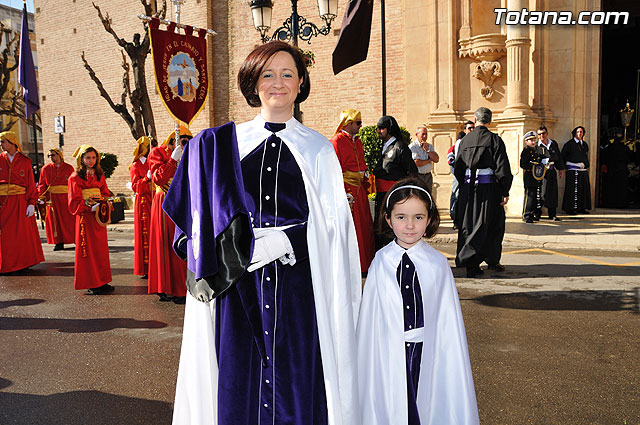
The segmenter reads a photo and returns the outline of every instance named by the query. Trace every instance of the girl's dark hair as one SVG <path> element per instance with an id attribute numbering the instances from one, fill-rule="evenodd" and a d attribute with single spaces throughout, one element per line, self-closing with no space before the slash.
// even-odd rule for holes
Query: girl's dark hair
<path id="1" fill-rule="evenodd" d="M 303 78 L 300 87 L 300 92 L 296 97 L 295 102 L 300 103 L 307 99 L 310 91 L 310 81 L 308 72 L 303 57 L 297 48 L 287 43 L 280 41 L 271 41 L 255 48 L 247 57 L 242 64 L 238 73 L 238 86 L 249 105 L 253 107 L 261 107 L 261 102 L 256 89 L 261 72 L 271 57 L 279 51 L 284 51 L 290 54 L 293 58 L 295 63 L 299 78 Z"/>
<path id="2" fill-rule="evenodd" d="M 584 127 L 582 126 L 577 126 L 577 127 L 573 129 L 571 133 L 572 135 L 572 137 L 576 137 L 576 133 L 578 129 L 582 129 L 583 131 L 583 138 L 585 134 L 586 136 L 586 131 Z"/>
<path id="3" fill-rule="evenodd" d="M 439 213 L 437 207 L 430 196 L 423 191 L 415 188 L 402 188 L 394 192 L 396 188 L 407 185 L 418 186 L 428 192 L 428 189 L 421 180 L 415 177 L 409 177 L 399 181 L 387 192 L 382 204 L 380 214 L 380 219 L 378 224 L 380 233 L 388 237 L 395 237 L 391 228 L 387 223 L 385 218 L 390 217 L 395 204 L 402 202 L 410 198 L 416 198 L 424 202 L 427 206 L 429 222 L 425 231 L 425 236 L 429 238 L 433 237 L 437 232 L 440 222 Z"/>
<path id="4" fill-rule="evenodd" d="M 457 133 L 457 139 L 461 139 L 467 134 L 463 131 L 461 131 Z"/>
<path id="5" fill-rule="evenodd" d="M 84 155 L 89 152 L 94 152 L 96 155 L 96 163 L 94 166 L 94 174 L 97 180 L 101 179 L 104 173 L 100 166 L 100 157 L 96 149 L 91 147 L 81 154 L 80 166 L 78 166 L 76 172 L 82 179 L 86 181 L 88 179 L 86 178 L 87 168 L 83 161 Z"/>

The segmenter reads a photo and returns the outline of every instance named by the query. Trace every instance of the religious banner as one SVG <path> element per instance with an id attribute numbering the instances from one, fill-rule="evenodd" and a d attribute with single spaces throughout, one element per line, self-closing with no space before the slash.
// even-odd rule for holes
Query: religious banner
<path id="1" fill-rule="evenodd" d="M 149 25 L 149 30 L 156 85 L 164 105 L 171 116 L 188 127 L 202 110 L 208 96 L 208 85 L 206 39 L 206 29 L 198 30 L 198 36 L 193 36 L 193 27 L 185 27 L 185 35 L 175 32 L 176 25 L 173 21 L 168 25 L 166 31 L 159 29 L 160 20 L 153 18 Z"/>

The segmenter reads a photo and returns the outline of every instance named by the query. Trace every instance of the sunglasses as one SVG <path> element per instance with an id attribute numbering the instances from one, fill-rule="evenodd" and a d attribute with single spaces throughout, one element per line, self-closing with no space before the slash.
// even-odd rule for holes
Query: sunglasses
<path id="1" fill-rule="evenodd" d="M 470 126 L 465 128 L 468 130 L 472 130 L 476 127 L 472 126 Z"/>
<path id="2" fill-rule="evenodd" d="M 363 125 L 362 124 L 362 121 L 355 121 L 355 123 L 359 126 Z"/>
<path id="3" fill-rule="evenodd" d="M 547 134 L 547 132 L 543 132 L 541 133 L 537 133 L 538 136 L 541 136 Z"/>

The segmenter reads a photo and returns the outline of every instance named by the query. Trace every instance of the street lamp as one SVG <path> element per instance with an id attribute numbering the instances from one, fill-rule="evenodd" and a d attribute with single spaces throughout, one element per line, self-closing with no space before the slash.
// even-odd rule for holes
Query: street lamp
<path id="1" fill-rule="evenodd" d="M 630 106 L 629 102 L 627 100 L 626 107 L 620 110 L 621 120 L 624 127 L 624 141 L 628 140 L 627 139 L 627 129 L 629 126 L 635 109 L 631 109 Z"/>
<path id="2" fill-rule="evenodd" d="M 262 42 L 265 43 L 271 40 L 290 40 L 294 46 L 298 46 L 298 38 L 310 43 L 311 38 L 320 35 L 328 35 L 330 31 L 332 21 L 337 17 L 338 0 L 318 0 L 318 7 L 319 15 L 323 20 L 325 24 L 321 29 L 314 24 L 308 21 L 297 13 L 297 0 L 291 0 L 292 11 L 291 16 L 285 20 L 281 26 L 276 29 L 271 37 L 267 37 L 267 32 L 271 26 L 271 21 L 273 4 L 272 0 L 251 0 L 249 3 L 252 13 L 255 28 L 260 33 Z"/>

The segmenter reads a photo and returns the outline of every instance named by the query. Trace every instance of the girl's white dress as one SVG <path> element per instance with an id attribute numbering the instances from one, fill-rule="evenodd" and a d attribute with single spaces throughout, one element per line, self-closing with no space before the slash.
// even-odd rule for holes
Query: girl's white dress
<path id="1" fill-rule="evenodd" d="M 374 425 L 404 425 L 409 423 L 407 379 L 407 363 L 405 349 L 409 344 L 422 342 L 422 353 L 415 401 L 421 425 L 460 424 L 478 424 L 479 420 L 465 331 L 457 291 L 451 269 L 446 258 L 427 243 L 423 241 L 406 250 L 393 241 L 379 251 L 371 264 L 365 285 L 356 334 L 358 350 L 358 375 L 363 424 Z M 411 303 L 403 302 L 397 274 L 405 253 L 415 267 L 415 273 L 421 289 L 424 326 L 405 330 L 405 309 L 412 308 Z"/>

